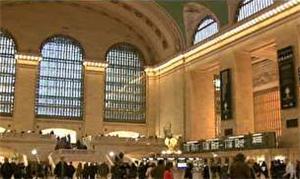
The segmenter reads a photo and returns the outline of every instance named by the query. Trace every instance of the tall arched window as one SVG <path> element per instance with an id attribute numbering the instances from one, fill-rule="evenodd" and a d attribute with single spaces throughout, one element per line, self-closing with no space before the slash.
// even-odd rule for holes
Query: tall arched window
<path id="1" fill-rule="evenodd" d="M 217 33 L 218 31 L 218 25 L 215 19 L 210 16 L 208 16 L 202 20 L 198 27 L 196 32 L 195 32 L 193 44 L 195 44 L 204 40 Z"/>
<path id="2" fill-rule="evenodd" d="M 15 59 L 16 51 L 16 47 L 15 43 L 13 39 L 8 33 L 1 30 L 0 31 L 0 114 L 3 115 L 12 115 L 13 111 L 14 101 L 14 87 L 16 75 L 15 76 L 16 70 L 16 57 Z"/>
<path id="3" fill-rule="evenodd" d="M 105 99 L 105 121 L 114 122 L 132 122 L 141 123 L 145 122 L 145 74 L 143 64 L 143 60 L 142 56 L 136 48 L 129 44 L 123 43 L 122 44 L 118 44 L 110 48 L 106 56 L 106 60 L 108 64 L 106 71 Z"/>
<path id="4" fill-rule="evenodd" d="M 41 49 L 42 59 L 40 63 L 39 77 L 37 93 L 36 110 L 37 117 L 45 117 L 78 119 L 82 118 L 83 89 L 83 50 L 79 44 L 73 39 L 61 36 L 55 36 L 55 37 L 48 39 L 43 45 Z"/>
<path id="5" fill-rule="evenodd" d="M 252 15 L 269 6 L 273 4 L 274 2 L 274 0 L 242 0 L 239 6 L 237 14 L 237 21 L 240 21 Z"/>

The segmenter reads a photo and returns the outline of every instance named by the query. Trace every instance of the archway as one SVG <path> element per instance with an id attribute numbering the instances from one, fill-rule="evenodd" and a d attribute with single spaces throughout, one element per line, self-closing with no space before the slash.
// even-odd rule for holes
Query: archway
<path id="1" fill-rule="evenodd" d="M 43 135 L 44 134 L 49 134 L 53 132 L 55 136 L 62 138 L 60 137 L 67 137 L 65 136 L 70 135 L 71 141 L 71 143 L 76 143 L 77 138 L 77 134 L 76 131 L 70 129 L 58 128 L 47 128 L 49 129 L 44 129 L 41 131 Z"/>

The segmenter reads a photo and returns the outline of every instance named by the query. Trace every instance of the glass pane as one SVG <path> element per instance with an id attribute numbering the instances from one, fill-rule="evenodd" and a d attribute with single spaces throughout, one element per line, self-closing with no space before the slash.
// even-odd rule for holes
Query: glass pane
<path id="1" fill-rule="evenodd" d="M 200 42 L 217 33 L 218 31 L 218 25 L 216 21 L 211 17 L 205 17 L 200 24 L 197 29 L 197 32 L 195 34 L 193 43 L 196 44 Z"/>
<path id="2" fill-rule="evenodd" d="M 69 117 L 73 119 L 76 118 L 82 118 L 82 92 L 83 70 L 83 53 L 81 47 L 76 43 L 70 39 L 62 37 L 55 37 L 46 42 L 42 49 L 42 59 L 40 63 L 40 70 L 38 91 L 37 92 L 38 96 L 36 110 L 37 115 L 43 117 L 60 117 L 65 118 Z"/>
<path id="3" fill-rule="evenodd" d="M 130 122 L 145 122 L 145 75 L 141 56 L 136 49 L 132 46 L 128 44 L 121 44 L 110 49 L 110 50 L 107 54 L 106 58 L 108 65 L 106 71 L 105 104 L 105 121 Z"/>
<path id="4" fill-rule="evenodd" d="M 15 56 L 16 52 L 16 48 L 15 44 L 13 40 L 9 35 L 4 32 L 0 31 L 0 114 L 6 114 L 10 115 L 13 113 L 14 99 L 14 88 L 15 80 L 16 64 L 16 60 Z"/>
<path id="5" fill-rule="evenodd" d="M 244 0 L 241 4 L 238 13 L 237 21 L 240 21 L 254 14 L 271 5 L 274 3 L 274 0 Z"/>

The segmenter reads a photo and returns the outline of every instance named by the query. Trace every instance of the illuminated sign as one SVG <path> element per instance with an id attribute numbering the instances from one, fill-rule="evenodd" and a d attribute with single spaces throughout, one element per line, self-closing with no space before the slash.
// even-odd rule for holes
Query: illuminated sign
<path id="1" fill-rule="evenodd" d="M 245 135 L 233 136 L 228 137 L 220 139 L 213 139 L 195 142 L 191 143 L 187 142 L 183 144 L 183 151 L 187 153 L 192 152 L 205 152 L 214 151 L 235 150 L 251 149 L 266 148 L 272 148 L 276 147 L 276 136 L 274 132 L 267 132 L 265 133 L 258 133 Z"/>

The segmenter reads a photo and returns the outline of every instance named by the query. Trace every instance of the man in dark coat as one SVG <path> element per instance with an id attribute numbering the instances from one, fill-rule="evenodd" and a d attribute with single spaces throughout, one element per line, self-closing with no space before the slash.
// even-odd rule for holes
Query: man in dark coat
<path id="1" fill-rule="evenodd" d="M 1 167 L 1 172 L 3 179 L 11 179 L 12 176 L 14 171 L 13 172 L 13 168 L 11 164 L 9 163 L 8 158 L 5 158 L 4 161 L 3 165 Z"/>
<path id="2" fill-rule="evenodd" d="M 62 156 L 60 162 L 56 164 L 54 171 L 54 173 L 59 179 L 63 179 L 63 178 L 67 177 L 68 166 L 66 162 L 65 162 L 63 157 Z"/>
<path id="3" fill-rule="evenodd" d="M 72 179 L 75 172 L 75 169 L 73 165 L 72 166 L 72 162 L 70 162 L 67 168 L 67 173 L 66 173 L 68 178 Z"/>
<path id="4" fill-rule="evenodd" d="M 164 162 L 163 160 L 159 160 L 158 163 L 158 165 L 152 170 L 151 175 L 152 175 L 154 179 L 162 179 L 164 178 L 164 174 L 165 168 Z"/>
<path id="5" fill-rule="evenodd" d="M 240 153 L 235 156 L 234 161 L 231 166 L 230 169 L 230 178 L 233 179 L 247 179 L 251 178 L 250 168 L 249 167 L 246 163 L 245 160 L 245 156 L 242 154 Z"/>
<path id="6" fill-rule="evenodd" d="M 99 167 L 99 173 L 102 179 L 103 178 L 107 178 L 107 177 L 109 173 L 109 166 L 105 163 L 107 162 L 103 162 Z"/>

